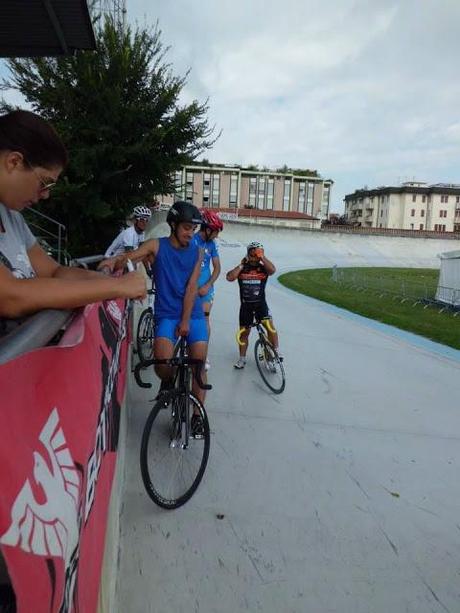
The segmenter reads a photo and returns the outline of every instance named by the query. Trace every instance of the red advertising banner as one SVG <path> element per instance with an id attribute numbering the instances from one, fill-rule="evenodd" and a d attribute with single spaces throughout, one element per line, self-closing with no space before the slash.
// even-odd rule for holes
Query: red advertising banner
<path id="1" fill-rule="evenodd" d="M 118 437 L 120 410 L 126 382 L 128 311 L 123 301 L 109 301 L 101 304 L 90 305 L 74 321 L 58 346 L 38 349 L 0 366 L 0 546 L 14 587 L 18 613 L 91 613 L 96 612 L 109 500 L 114 471 Z"/>

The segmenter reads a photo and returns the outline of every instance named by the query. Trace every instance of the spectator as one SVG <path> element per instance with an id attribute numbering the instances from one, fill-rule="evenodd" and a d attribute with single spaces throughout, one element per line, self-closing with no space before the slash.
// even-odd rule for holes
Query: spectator
<path id="1" fill-rule="evenodd" d="M 12 320 L 46 308 L 69 309 L 106 299 L 119 298 L 140 298 L 145 296 L 146 290 L 145 281 L 140 273 L 132 273 L 116 278 L 103 276 L 97 272 L 61 266 L 41 248 L 21 215 L 21 211 L 28 207 L 48 198 L 67 162 L 67 152 L 59 137 L 51 125 L 37 115 L 28 111 L 18 110 L 0 116 L 0 321 L 3 325 L 3 332 L 7 331 Z"/>
<path id="2" fill-rule="evenodd" d="M 134 224 L 126 229 L 123 229 L 110 245 L 105 254 L 105 257 L 110 257 L 122 254 L 122 253 L 136 249 L 145 241 L 145 230 L 150 219 L 151 215 L 150 209 L 144 206 L 136 206 L 133 211 Z"/>

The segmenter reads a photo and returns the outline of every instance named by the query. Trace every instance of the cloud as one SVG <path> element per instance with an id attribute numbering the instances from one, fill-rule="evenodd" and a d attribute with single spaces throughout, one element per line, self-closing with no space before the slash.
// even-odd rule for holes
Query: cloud
<path id="1" fill-rule="evenodd" d="M 204 154 L 213 161 L 314 168 L 336 181 L 333 191 L 333 203 L 339 208 L 344 195 L 364 185 L 390 184 L 406 176 L 432 181 L 460 182 L 457 160 L 460 155 L 460 118 L 457 110 L 460 93 L 458 74 L 460 3 L 449 0 L 430 2 L 387 0 L 264 0 L 203 0 L 198 4 L 177 0 L 172 3 L 129 0 L 127 19 L 153 25 L 159 19 L 163 42 L 171 47 L 167 57 L 177 75 L 191 69 L 183 95 L 183 101 L 210 99 L 209 121 L 224 132 L 212 150 Z"/>

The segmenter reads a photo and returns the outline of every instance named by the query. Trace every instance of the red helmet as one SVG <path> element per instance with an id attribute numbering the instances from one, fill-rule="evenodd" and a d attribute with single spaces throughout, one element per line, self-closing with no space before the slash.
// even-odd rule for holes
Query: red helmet
<path id="1" fill-rule="evenodd" d="M 201 228 L 202 229 L 208 228 L 212 231 L 217 231 L 219 232 L 223 230 L 223 223 L 218 214 L 210 209 L 202 209 L 201 214 L 203 221 Z"/>

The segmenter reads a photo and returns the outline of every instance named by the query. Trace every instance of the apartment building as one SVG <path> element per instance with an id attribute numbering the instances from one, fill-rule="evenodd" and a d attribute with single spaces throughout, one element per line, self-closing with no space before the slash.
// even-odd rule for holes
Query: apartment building
<path id="1" fill-rule="evenodd" d="M 272 171 L 261 171 L 243 167 L 209 164 L 211 165 L 187 165 L 175 173 L 175 193 L 157 197 L 159 203 L 170 204 L 179 199 L 188 200 L 197 206 L 224 209 L 252 209 L 280 212 L 277 216 L 282 217 L 282 212 L 297 212 L 313 218 L 327 219 L 333 182 L 317 176 L 303 176 L 295 174 Z"/>
<path id="2" fill-rule="evenodd" d="M 388 186 L 371 189 L 361 189 L 345 196 L 345 213 L 349 222 L 365 227 L 446 232 L 460 231 L 460 185 L 439 183 L 430 185 L 420 182 L 406 182 L 396 187 Z"/>

